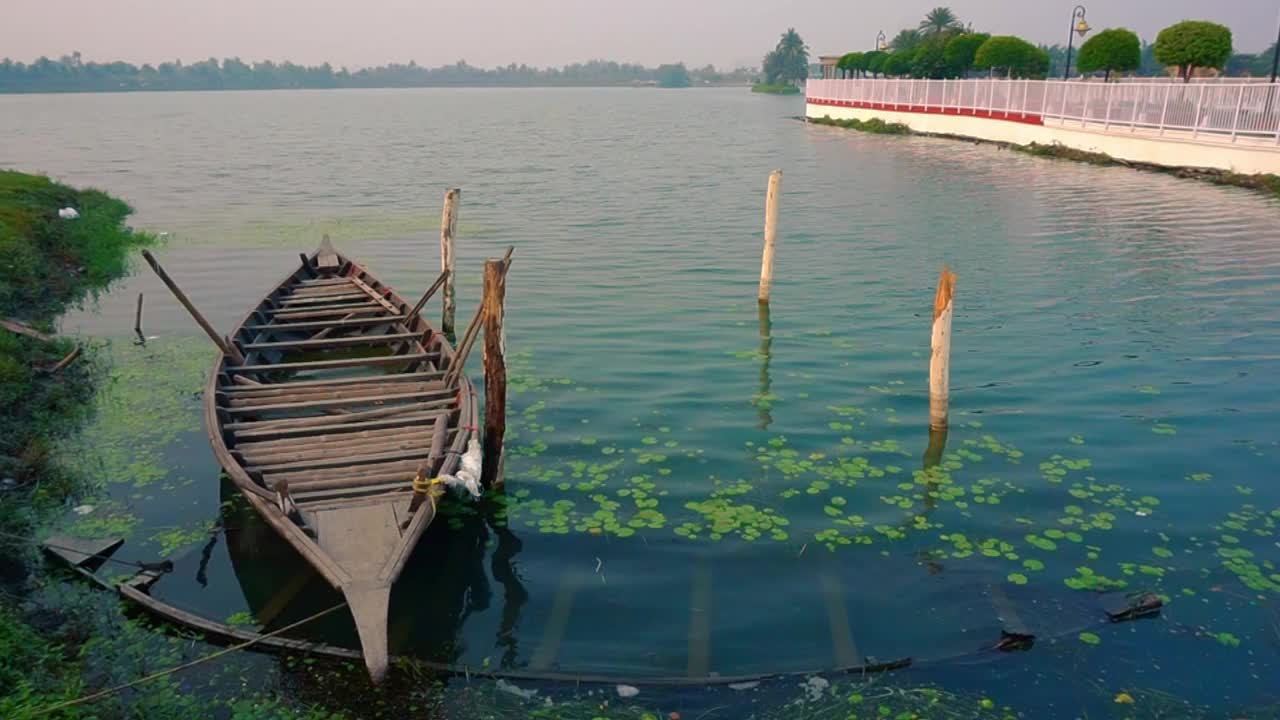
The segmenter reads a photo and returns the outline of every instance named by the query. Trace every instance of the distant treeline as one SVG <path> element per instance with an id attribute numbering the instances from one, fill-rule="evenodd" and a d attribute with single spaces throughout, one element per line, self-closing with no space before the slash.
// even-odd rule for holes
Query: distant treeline
<path id="1" fill-rule="evenodd" d="M 322 88 L 387 88 L 457 86 L 601 86 L 655 83 L 661 79 L 660 68 L 649 69 L 641 65 L 598 60 L 552 68 L 539 68 L 514 64 L 491 69 L 478 68 L 463 61 L 430 69 L 413 63 L 381 66 L 351 71 L 345 68 L 335 69 L 328 63 L 312 66 L 266 61 L 247 63 L 235 58 L 220 61 L 214 58 L 189 64 L 178 61 L 138 66 L 124 62 L 97 63 L 83 61 L 79 53 L 53 60 L 44 56 L 29 64 L 6 59 L 0 62 L 0 93 L 214 90 L 252 90 Z M 687 71 L 692 85 L 750 83 L 757 73 L 746 67 L 723 73 L 711 65 Z"/>

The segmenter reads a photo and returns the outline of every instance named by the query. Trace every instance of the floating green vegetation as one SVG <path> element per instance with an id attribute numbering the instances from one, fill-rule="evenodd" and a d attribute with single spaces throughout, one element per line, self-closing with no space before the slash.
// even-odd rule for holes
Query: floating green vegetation
<path id="1" fill-rule="evenodd" d="M 1101 643 L 1101 639 L 1097 634 L 1090 632 L 1080 632 L 1077 638 L 1082 642 L 1088 645 L 1098 645 Z"/>
<path id="2" fill-rule="evenodd" d="M 214 530 L 213 523 L 206 523 L 187 528 L 168 528 L 160 529 L 148 538 L 159 547 L 159 553 L 161 557 L 169 557 L 177 551 L 207 539 Z"/>
<path id="3" fill-rule="evenodd" d="M 867 120 L 851 119 L 832 119 L 829 115 L 821 118 L 808 118 L 809 123 L 838 127 L 876 134 L 899 135 L 913 134 L 909 126 L 901 123 L 887 122 L 880 118 L 871 118 Z"/>

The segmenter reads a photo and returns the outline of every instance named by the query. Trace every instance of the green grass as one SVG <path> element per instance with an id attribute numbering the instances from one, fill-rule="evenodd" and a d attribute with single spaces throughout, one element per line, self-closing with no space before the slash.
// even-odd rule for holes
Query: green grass
<path id="1" fill-rule="evenodd" d="M 838 127 L 876 134 L 899 135 L 911 134 L 912 130 L 907 125 L 900 123 L 887 122 L 879 118 L 872 118 L 868 120 L 848 119 L 832 119 L 829 115 L 821 118 L 809 118 L 811 123 Z"/>
<path id="2" fill-rule="evenodd" d="M 790 84 L 775 84 L 759 83 L 752 86 L 751 92 L 758 93 L 784 95 L 796 95 L 801 93 L 800 87 Z"/>
<path id="3" fill-rule="evenodd" d="M 16 319 L 48 332 L 58 315 L 127 272 L 130 250 L 152 239 L 125 226 L 131 207 L 96 190 L 77 190 L 41 176 L 0 170 L 0 317 Z M 75 475 L 52 460 L 55 441 L 78 428 L 91 411 L 96 364 L 92 348 L 55 376 L 46 371 L 76 346 L 70 339 L 46 341 L 0 330 L 0 459 L 0 479 L 17 481 L 0 490 L 0 532 L 27 537 L 51 514 L 58 511 L 80 486 Z M 7 593 L 0 596 L 0 718 L 26 718 L 33 709 L 79 693 L 82 678 L 66 661 L 75 653 L 32 626 L 17 612 Z M 31 573 L 32 544 L 0 536 L 0 585 L 22 589 Z M 58 217 L 59 209 L 72 206 L 81 216 L 71 221 Z"/>
<path id="4" fill-rule="evenodd" d="M 1028 145 L 1010 145 L 1015 150 L 1035 156 L 1070 160 L 1103 166 L 1117 165 L 1168 173 L 1179 177 L 1199 180 L 1219 185 L 1245 188 L 1280 197 L 1280 176 L 1267 174 L 1244 174 L 1206 169 L 1176 168 L 1132 163 L 1124 161 L 1103 153 L 1088 152 L 1071 148 L 1058 144 L 1046 144 L 1032 143 Z"/>

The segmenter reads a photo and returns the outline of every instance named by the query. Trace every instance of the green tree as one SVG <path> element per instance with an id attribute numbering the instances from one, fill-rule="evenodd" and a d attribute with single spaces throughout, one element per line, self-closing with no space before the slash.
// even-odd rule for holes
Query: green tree
<path id="1" fill-rule="evenodd" d="M 911 71 L 916 51 L 913 47 L 912 49 L 897 50 L 888 56 L 882 66 L 882 70 L 885 75 L 896 76 L 907 76 Z"/>
<path id="2" fill-rule="evenodd" d="M 1137 70 L 1141 62 L 1141 46 L 1138 36 L 1132 31 L 1121 28 L 1113 28 L 1101 31 L 1083 44 L 1080 49 L 1078 59 L 1078 67 L 1081 73 L 1092 73 L 1100 70 L 1105 71 L 1104 80 L 1108 80 L 1112 71 L 1120 72 Z"/>
<path id="3" fill-rule="evenodd" d="M 889 46 L 895 51 L 902 51 L 915 49 L 923 40 L 923 35 L 919 30 L 911 29 L 903 29 L 889 42 Z"/>
<path id="4" fill-rule="evenodd" d="M 956 15 L 947 7 L 936 7 L 927 14 L 924 20 L 919 23 L 919 32 L 926 36 L 937 35 L 960 29 L 961 25 Z"/>
<path id="5" fill-rule="evenodd" d="M 1049 56 L 1047 52 L 1016 36 L 993 36 L 984 42 L 975 53 L 974 67 L 980 69 L 1003 70 L 1008 77 L 1027 77 L 1044 75 L 1049 69 Z"/>
<path id="6" fill-rule="evenodd" d="M 871 73 L 873 76 L 884 73 L 884 63 L 890 55 L 883 51 L 877 50 L 865 53 L 863 61 L 865 71 Z"/>
<path id="7" fill-rule="evenodd" d="M 1183 21 L 1163 29 L 1157 36 L 1154 53 L 1157 60 L 1167 66 L 1177 66 L 1184 82 L 1189 82 L 1196 68 L 1223 68 L 1230 56 L 1232 47 L 1232 33 L 1227 27 L 1207 21 Z"/>
<path id="8" fill-rule="evenodd" d="M 781 37 L 775 49 L 765 56 L 763 67 L 768 84 L 786 83 L 791 84 L 800 82 L 808 77 L 808 48 L 793 27 L 789 29 Z"/>
<path id="9" fill-rule="evenodd" d="M 655 78 L 659 86 L 665 88 L 686 88 L 691 85 L 690 76 L 688 71 L 684 63 L 679 63 L 675 64 L 665 64 L 658 66 L 655 72 Z"/>
<path id="10" fill-rule="evenodd" d="M 975 56 L 978 49 L 991 36 L 984 33 L 962 33 L 949 38 L 944 50 L 944 58 L 946 62 L 957 74 L 962 76 L 973 68 Z"/>
<path id="11" fill-rule="evenodd" d="M 957 76 L 957 68 L 947 61 L 945 50 L 951 37 L 949 33 L 935 35 L 930 37 L 913 51 L 911 73 L 913 77 L 920 78 L 939 79 Z"/>
<path id="12" fill-rule="evenodd" d="M 851 76 L 856 76 L 862 69 L 864 53 L 860 52 L 851 52 L 842 56 L 837 64 L 837 68 L 842 71 L 846 77 Z"/>

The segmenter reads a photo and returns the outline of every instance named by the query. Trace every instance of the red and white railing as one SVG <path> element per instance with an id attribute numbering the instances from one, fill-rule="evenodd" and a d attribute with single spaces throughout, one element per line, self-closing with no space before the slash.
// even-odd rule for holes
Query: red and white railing
<path id="1" fill-rule="evenodd" d="M 1193 139 L 1233 142 L 1246 138 L 1269 140 L 1280 146 L 1280 84 L 1249 82 L 1190 83 L 1168 82 L 1117 83 L 989 78 L 952 80 L 895 79 L 843 79 L 809 80 L 806 85 L 806 99 L 809 104 L 926 113 L 968 115 L 1041 124 L 1078 125 L 1106 131 L 1154 130 L 1163 136 L 1166 132 L 1190 133 Z"/>

